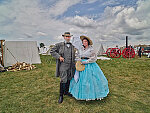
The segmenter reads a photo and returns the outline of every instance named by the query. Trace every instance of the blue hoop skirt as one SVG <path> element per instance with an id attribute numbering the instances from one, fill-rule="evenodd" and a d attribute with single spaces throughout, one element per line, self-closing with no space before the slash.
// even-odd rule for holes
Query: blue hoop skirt
<path id="1" fill-rule="evenodd" d="M 108 82 L 102 71 L 96 62 L 92 63 L 85 64 L 85 70 L 83 71 L 79 71 L 79 78 L 77 83 L 74 78 L 70 81 L 70 84 L 69 91 L 73 96 L 74 97 L 78 100 L 91 100 L 100 99 L 100 100 L 107 96 L 109 92 L 108 83 Z"/>

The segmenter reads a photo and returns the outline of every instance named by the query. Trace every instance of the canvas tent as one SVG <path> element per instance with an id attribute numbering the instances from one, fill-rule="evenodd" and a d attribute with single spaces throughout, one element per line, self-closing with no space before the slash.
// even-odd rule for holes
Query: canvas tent
<path id="1" fill-rule="evenodd" d="M 48 55 L 52 55 L 50 53 L 51 49 L 50 47 L 49 50 L 44 54 Z"/>
<path id="2" fill-rule="evenodd" d="M 106 52 L 105 51 L 102 44 L 101 45 L 97 54 L 98 55 L 102 55 Z"/>
<path id="3" fill-rule="evenodd" d="M 49 46 L 45 46 L 38 49 L 40 50 L 39 54 L 45 55 L 50 48 Z"/>
<path id="4" fill-rule="evenodd" d="M 51 46 L 44 46 L 44 48 L 42 47 L 38 49 L 40 50 L 39 54 L 46 55 L 52 55 L 50 53 L 51 49 L 55 46 L 53 45 L 49 45 Z"/>
<path id="5" fill-rule="evenodd" d="M 10 66 L 18 62 L 24 62 L 32 64 L 36 64 L 41 63 L 40 57 L 38 52 L 37 43 L 36 41 L 5 41 L 4 46 L 4 67 Z"/>

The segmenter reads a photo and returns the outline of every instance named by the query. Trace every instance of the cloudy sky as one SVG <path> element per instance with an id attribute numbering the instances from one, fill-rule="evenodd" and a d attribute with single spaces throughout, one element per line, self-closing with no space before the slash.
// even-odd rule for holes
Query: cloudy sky
<path id="1" fill-rule="evenodd" d="M 121 46 L 125 45 L 125 36 L 129 36 L 129 44 L 133 45 L 138 44 L 150 44 L 150 0 L 0 0 L 0 39 L 11 40 L 17 40 L 21 41 L 26 40 L 34 40 L 39 42 L 37 43 L 43 42 L 47 45 L 53 44 L 59 42 L 63 40 L 62 34 L 66 31 L 70 31 L 75 37 L 79 37 L 80 35 L 84 35 L 88 36 L 93 40 L 95 47 L 99 47 L 101 43 L 106 47 L 114 47 L 117 45 Z"/>

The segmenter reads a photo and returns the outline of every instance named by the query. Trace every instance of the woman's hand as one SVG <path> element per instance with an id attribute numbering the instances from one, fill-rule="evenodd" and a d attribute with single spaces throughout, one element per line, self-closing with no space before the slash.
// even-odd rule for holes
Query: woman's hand
<path id="1" fill-rule="evenodd" d="M 83 61 L 80 63 L 84 64 L 88 64 L 88 62 L 87 61 Z"/>

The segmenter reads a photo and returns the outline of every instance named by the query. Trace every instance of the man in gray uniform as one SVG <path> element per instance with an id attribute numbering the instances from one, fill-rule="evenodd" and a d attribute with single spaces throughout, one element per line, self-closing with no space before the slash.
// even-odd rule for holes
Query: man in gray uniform
<path id="1" fill-rule="evenodd" d="M 61 103 L 63 102 L 63 95 L 67 95 L 70 96 L 72 95 L 68 92 L 69 90 L 70 80 L 71 80 L 74 74 L 75 70 L 75 50 L 74 46 L 70 43 L 70 40 L 72 35 L 70 35 L 70 32 L 65 32 L 63 36 L 65 41 L 63 42 L 62 42 L 55 44 L 55 45 L 51 50 L 51 52 L 50 52 L 52 56 L 56 58 L 56 77 L 60 77 L 61 78 L 60 83 L 60 94 L 58 102 Z"/>

